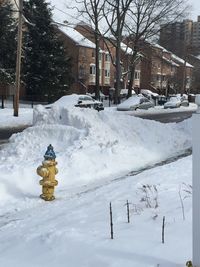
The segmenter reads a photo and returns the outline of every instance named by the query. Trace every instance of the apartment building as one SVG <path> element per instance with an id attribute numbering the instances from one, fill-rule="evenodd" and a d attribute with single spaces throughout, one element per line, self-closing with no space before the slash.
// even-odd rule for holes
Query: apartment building
<path id="1" fill-rule="evenodd" d="M 191 45 L 194 49 L 195 50 L 194 53 L 200 55 L 200 16 L 198 16 L 198 20 L 195 22 L 193 22 L 192 32 Z"/>
<path id="2" fill-rule="evenodd" d="M 170 24 L 162 25 L 161 24 L 160 38 L 159 42 L 161 46 L 165 47 L 165 48 L 179 56 L 184 58 L 187 54 L 191 54 L 199 55 L 200 53 L 200 16 L 198 16 L 196 21 L 186 19 L 181 22 L 175 22 Z"/>

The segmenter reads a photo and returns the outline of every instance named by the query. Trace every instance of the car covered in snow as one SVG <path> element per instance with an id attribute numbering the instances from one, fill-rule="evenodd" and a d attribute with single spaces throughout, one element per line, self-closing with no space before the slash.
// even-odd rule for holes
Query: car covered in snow
<path id="1" fill-rule="evenodd" d="M 164 105 L 164 109 L 171 108 L 179 108 L 181 106 L 189 106 L 189 104 L 188 100 L 184 97 L 176 96 L 172 96 L 174 97 L 170 97 L 169 101 L 167 101 Z"/>
<path id="2" fill-rule="evenodd" d="M 142 89 L 141 88 L 140 93 L 146 97 L 146 98 L 151 99 L 151 98 L 154 99 L 158 98 L 159 94 L 158 96 L 158 93 L 155 93 L 147 89 Z"/>
<path id="3" fill-rule="evenodd" d="M 56 106 L 70 108 L 74 107 L 87 108 L 92 108 L 99 111 L 104 109 L 103 104 L 101 101 L 98 101 L 94 99 L 90 96 L 88 95 L 83 95 L 73 94 L 71 95 L 67 95 L 62 97 L 55 102 L 46 106 L 45 108 L 47 109 L 51 109 L 54 106 Z"/>
<path id="4" fill-rule="evenodd" d="M 92 98 L 91 96 L 87 95 L 83 95 L 79 96 L 77 103 L 76 102 L 75 107 L 88 108 L 93 108 L 99 111 L 102 110 L 104 110 L 103 103 L 100 101 L 98 101 Z"/>
<path id="5" fill-rule="evenodd" d="M 170 98 L 164 105 L 164 109 L 171 108 L 179 108 L 181 105 L 181 101 L 179 97 L 173 96 L 175 97 L 170 97 Z"/>
<path id="6" fill-rule="evenodd" d="M 167 101 L 167 97 L 163 95 L 159 95 L 157 101 L 158 105 L 164 105 Z"/>
<path id="7" fill-rule="evenodd" d="M 127 111 L 141 109 L 148 109 L 154 107 L 154 105 L 150 100 L 145 97 L 141 95 L 134 95 L 132 96 L 117 106 L 117 110 L 120 111 Z"/>
<path id="8" fill-rule="evenodd" d="M 189 106 L 188 96 L 183 95 L 181 98 L 181 106 Z"/>

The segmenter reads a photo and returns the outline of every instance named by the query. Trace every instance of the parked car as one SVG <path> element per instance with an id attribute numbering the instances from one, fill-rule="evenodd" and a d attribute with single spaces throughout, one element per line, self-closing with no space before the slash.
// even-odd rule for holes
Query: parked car
<path id="1" fill-rule="evenodd" d="M 170 97 L 169 101 L 167 101 L 164 105 L 165 110 L 167 108 L 177 108 L 181 106 L 189 106 L 189 102 L 187 98 L 184 96 L 177 95 L 175 96 Z"/>
<path id="2" fill-rule="evenodd" d="M 121 89 L 120 92 L 120 98 L 124 98 L 127 97 L 128 93 L 128 89 L 127 88 L 125 89 Z M 136 94 L 134 90 L 132 90 L 132 95 L 135 95 Z"/>
<path id="3" fill-rule="evenodd" d="M 181 101 L 181 106 L 183 106 L 188 107 L 189 105 L 189 101 L 188 100 L 185 100 Z"/>
<path id="4" fill-rule="evenodd" d="M 145 96 L 145 97 L 149 99 L 153 98 L 154 99 L 158 98 L 159 95 L 158 94 L 151 91 L 147 89 L 141 89 L 140 92 L 141 94 Z"/>
<path id="5" fill-rule="evenodd" d="M 103 102 L 104 99 L 105 101 L 106 96 L 100 91 L 99 93 L 101 102 Z M 90 96 L 95 99 L 95 93 L 89 94 L 91 93 L 86 93 L 86 95 Z"/>
<path id="6" fill-rule="evenodd" d="M 171 108 L 177 108 L 181 106 L 181 99 L 179 97 L 173 96 L 175 97 L 170 97 L 169 101 L 167 101 L 164 105 L 164 109 Z"/>
<path id="7" fill-rule="evenodd" d="M 158 100 L 157 101 L 158 105 L 164 105 L 167 101 L 167 97 L 162 95 L 160 96 L 158 96 Z"/>
<path id="8" fill-rule="evenodd" d="M 62 97 L 55 102 L 44 107 L 47 109 L 50 109 L 55 106 L 62 107 L 71 108 L 75 106 L 75 107 L 88 108 L 93 108 L 99 111 L 104 109 L 103 104 L 101 101 L 98 101 L 92 98 L 91 96 L 85 95 L 71 94 L 73 95 L 66 95 Z"/>
<path id="9" fill-rule="evenodd" d="M 93 108 L 99 111 L 102 110 L 104 110 L 103 103 L 100 101 L 98 101 L 92 98 L 91 96 L 87 95 L 81 95 L 78 99 L 77 104 L 75 104 L 75 107 L 88 108 Z"/>
<path id="10" fill-rule="evenodd" d="M 149 100 L 143 96 L 133 95 L 133 96 L 129 98 L 117 106 L 117 110 L 120 111 L 125 111 L 141 109 L 147 109 L 155 106 L 154 105 L 150 100 Z"/>

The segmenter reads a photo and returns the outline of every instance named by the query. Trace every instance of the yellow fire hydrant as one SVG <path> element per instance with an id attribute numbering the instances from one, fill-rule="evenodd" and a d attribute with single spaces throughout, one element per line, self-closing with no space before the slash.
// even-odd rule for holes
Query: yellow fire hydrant
<path id="1" fill-rule="evenodd" d="M 46 201 L 51 201 L 55 199 L 54 194 L 54 187 L 57 186 L 58 182 L 55 178 L 55 176 L 58 172 L 58 169 L 56 168 L 57 162 L 55 161 L 56 157 L 55 153 L 53 149 L 53 146 L 50 144 L 47 148 L 47 150 L 44 156 L 44 160 L 41 165 L 37 168 L 37 174 L 42 177 L 44 178 L 38 182 L 42 185 L 42 194 L 39 196 Z"/>

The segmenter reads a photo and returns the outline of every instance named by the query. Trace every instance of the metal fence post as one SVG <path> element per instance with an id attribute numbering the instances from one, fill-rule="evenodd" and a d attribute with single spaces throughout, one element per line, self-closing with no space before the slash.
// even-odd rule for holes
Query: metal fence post
<path id="1" fill-rule="evenodd" d="M 192 152 L 193 178 L 193 182 L 192 180 L 193 186 L 192 209 L 192 216 L 193 224 L 192 222 L 193 230 L 192 228 L 193 236 L 193 266 L 198 267 L 200 267 L 200 95 L 197 95 L 195 101 L 198 106 L 197 112 L 193 114 L 192 119 L 192 148 L 193 154 Z"/>

